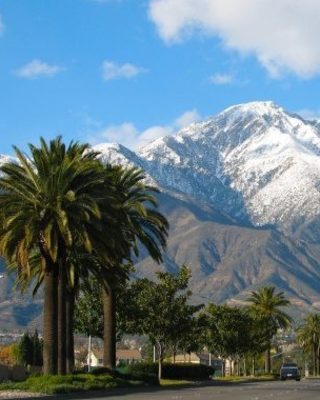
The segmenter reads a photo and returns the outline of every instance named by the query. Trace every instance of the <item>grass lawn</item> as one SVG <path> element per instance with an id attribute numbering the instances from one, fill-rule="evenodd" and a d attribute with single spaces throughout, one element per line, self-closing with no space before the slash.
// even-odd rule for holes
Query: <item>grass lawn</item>
<path id="1" fill-rule="evenodd" d="M 251 382 L 258 381 L 256 382 L 265 381 L 273 381 L 277 379 L 272 375 L 262 375 L 264 376 L 259 376 L 255 377 L 251 376 L 243 377 L 245 376 L 238 377 L 240 376 L 228 376 L 216 378 L 214 378 L 215 381 L 230 382 Z"/>
<path id="2" fill-rule="evenodd" d="M 127 380 L 109 375 L 109 374 L 98 375 L 88 374 L 74 374 L 76 375 L 56 376 L 44 376 L 30 377 L 26 380 L 22 382 L 5 382 L 0 384 L 0 394 L 2 390 L 18 390 L 36 393 L 53 394 L 77 392 L 85 391 L 111 389 L 122 387 L 129 387 L 144 386 L 145 382 L 139 381 Z"/>
<path id="3" fill-rule="evenodd" d="M 193 381 L 183 380 L 162 379 L 161 380 L 160 386 L 166 388 L 175 388 L 187 386 L 194 385 L 194 383 Z"/>

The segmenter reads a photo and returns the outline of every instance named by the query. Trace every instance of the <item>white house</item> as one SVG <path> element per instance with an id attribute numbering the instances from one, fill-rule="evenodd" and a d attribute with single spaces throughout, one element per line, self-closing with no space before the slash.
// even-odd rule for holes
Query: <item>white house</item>
<path id="1" fill-rule="evenodd" d="M 117 349 L 116 352 L 116 365 L 123 364 L 130 364 L 140 362 L 142 361 L 141 352 L 137 349 Z M 93 349 L 91 353 L 91 367 L 102 367 L 103 365 L 103 349 Z M 89 359 L 87 356 L 87 364 L 89 364 Z"/>

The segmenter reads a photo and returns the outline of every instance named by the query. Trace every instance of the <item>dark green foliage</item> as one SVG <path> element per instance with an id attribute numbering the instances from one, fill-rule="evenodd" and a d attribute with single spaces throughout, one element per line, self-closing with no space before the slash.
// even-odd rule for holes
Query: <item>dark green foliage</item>
<path id="1" fill-rule="evenodd" d="M 76 332 L 89 336 L 90 335 L 96 337 L 103 338 L 103 308 L 101 296 L 101 287 L 95 278 L 83 284 L 80 296 L 76 303 L 74 319 L 74 327 Z"/>
<path id="2" fill-rule="evenodd" d="M 33 361 L 33 343 L 31 338 L 28 333 L 25 333 L 21 339 L 18 346 L 18 356 L 20 363 L 24 364 L 25 365 L 31 365 Z"/>
<path id="3" fill-rule="evenodd" d="M 189 282 L 191 275 L 187 266 L 183 265 L 178 274 L 174 275 L 167 272 L 161 272 L 157 273 L 158 282 L 156 282 L 145 279 L 138 280 L 132 284 L 126 300 L 133 310 L 127 314 L 131 317 L 127 324 L 128 333 L 134 333 L 146 335 L 153 344 L 157 346 L 159 363 L 158 368 L 159 379 L 161 379 L 161 370 L 164 354 L 168 351 L 170 347 L 181 348 L 194 346 L 192 338 L 196 337 L 196 332 L 192 331 L 196 325 L 196 320 L 194 316 L 202 307 L 202 305 L 190 305 L 190 298 L 192 294 L 188 287 Z M 190 339 L 190 332 L 194 333 Z"/>
<path id="4" fill-rule="evenodd" d="M 200 364 L 179 364 L 163 363 L 162 377 L 165 379 L 176 379 L 199 380 L 205 380 L 209 378 L 214 375 L 214 368 L 206 365 Z M 138 374 L 152 374 L 156 375 L 158 371 L 158 365 L 154 363 L 138 363 L 128 366 L 126 369 L 126 371 L 134 376 L 138 376 Z"/>
<path id="5" fill-rule="evenodd" d="M 97 368 L 92 371 L 91 374 L 96 376 L 97 375 L 109 374 L 114 377 L 124 379 L 130 381 L 141 381 L 147 383 L 145 384 L 158 385 L 159 383 L 158 376 L 154 374 L 147 371 L 140 371 L 139 368 L 130 372 L 126 367 L 120 372 L 116 370 L 110 370 L 109 368 L 101 367 L 102 368 Z"/>
<path id="6" fill-rule="evenodd" d="M 101 292 L 102 290 L 102 284 L 95 278 L 91 277 L 81 284 L 81 288 L 80 295 L 76 303 L 74 327 L 76 332 L 89 336 L 90 335 L 96 337 L 103 338 L 104 323 L 103 318 L 103 308 Z M 132 312 L 132 306 L 128 301 L 128 287 L 129 283 L 124 279 L 117 281 L 116 300 L 116 317 L 117 339 L 119 341 L 126 331 L 126 325 Z M 123 270 L 128 267 L 122 266 Z"/>
<path id="7" fill-rule="evenodd" d="M 31 338 L 32 342 L 32 353 L 33 355 L 32 360 L 32 364 L 30 365 L 37 366 L 42 366 L 43 364 L 43 341 L 39 337 L 37 330 L 36 330 L 34 334 Z"/>
<path id="8" fill-rule="evenodd" d="M 24 334 L 21 339 L 17 346 L 16 353 L 17 362 L 26 366 L 28 365 L 35 366 L 42 366 L 42 340 L 40 340 L 37 330 L 31 337 L 28 332 Z"/>
<path id="9" fill-rule="evenodd" d="M 251 348 L 251 336 L 253 332 L 254 321 L 246 310 L 235 307 L 231 307 L 223 305 L 216 305 L 210 304 L 206 310 L 208 325 L 208 346 L 211 352 L 215 352 L 217 356 L 221 356 L 224 358 L 230 357 L 235 358 L 243 355 L 249 352 Z"/>

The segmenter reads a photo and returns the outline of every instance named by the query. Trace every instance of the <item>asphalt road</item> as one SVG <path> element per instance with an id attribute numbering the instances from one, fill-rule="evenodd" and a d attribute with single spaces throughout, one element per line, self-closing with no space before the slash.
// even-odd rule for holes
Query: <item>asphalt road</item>
<path id="1" fill-rule="evenodd" d="M 118 390 L 108 394 L 103 394 L 79 397 L 68 397 L 74 399 L 78 398 L 94 400 L 100 400 L 104 399 L 109 400 L 186 400 L 278 400 L 320 400 L 320 380 L 303 380 L 300 382 L 291 381 L 279 382 L 246 383 L 220 384 L 214 384 L 207 386 L 200 386 L 175 390 L 152 389 L 144 390 Z"/>

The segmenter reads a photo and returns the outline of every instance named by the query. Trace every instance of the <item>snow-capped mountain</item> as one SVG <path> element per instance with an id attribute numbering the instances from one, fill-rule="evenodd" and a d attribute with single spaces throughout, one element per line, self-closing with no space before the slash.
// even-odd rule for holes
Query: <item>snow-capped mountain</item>
<path id="1" fill-rule="evenodd" d="M 275 224 L 282 228 L 304 219 L 310 219 L 320 214 L 320 131 L 313 122 L 306 121 L 297 115 L 291 114 L 271 102 L 254 102 L 229 108 L 204 122 L 193 124 L 173 136 L 158 139 L 141 150 L 139 156 L 146 161 L 147 170 L 161 185 L 168 186 L 202 199 L 237 217 L 248 216 L 251 222 L 256 225 Z"/>
<path id="2" fill-rule="evenodd" d="M 289 113 L 272 102 L 253 102 L 234 106 L 203 122 L 193 124 L 174 135 L 161 138 L 156 140 L 135 153 L 118 145 L 104 145 L 96 146 L 97 150 L 102 151 L 104 159 L 112 162 L 134 164 L 146 170 L 161 187 L 173 189 L 200 199 L 243 221 L 249 221 L 254 225 L 260 226 L 274 224 L 283 230 L 320 215 L 320 127 L 313 121 L 307 121 L 296 114 Z"/>
<path id="3" fill-rule="evenodd" d="M 102 144 L 92 147 L 101 154 L 101 159 L 106 163 L 137 166 L 145 170 L 147 181 L 159 186 L 162 193 L 159 197 L 160 208 L 170 221 L 170 233 L 163 266 L 159 266 L 143 253 L 136 266 L 138 275 L 151 276 L 160 268 L 174 272 L 184 262 L 192 268 L 191 288 L 195 296 L 195 301 L 238 301 L 246 297 L 249 291 L 264 285 L 272 284 L 285 291 L 296 310 L 320 309 L 320 244 L 320 124 L 316 121 L 308 121 L 295 114 L 290 113 L 271 102 L 254 102 L 231 107 L 203 122 L 195 123 L 171 136 L 164 137 L 154 141 L 137 152 L 132 151 L 119 144 Z M 7 310 L 8 304 L 15 304 L 10 282 L 5 285 L 3 278 L 0 282 L 0 306 Z M 14 308 L 8 310 L 14 324 L 16 316 Z M 7 156 L 0 156 L 0 164 L 8 160 Z M 38 315 L 36 310 L 27 323 Z"/>

